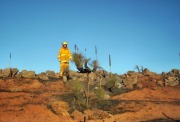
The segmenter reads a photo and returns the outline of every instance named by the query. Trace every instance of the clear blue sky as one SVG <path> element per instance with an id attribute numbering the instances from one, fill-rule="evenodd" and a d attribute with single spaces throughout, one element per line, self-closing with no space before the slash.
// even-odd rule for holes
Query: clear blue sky
<path id="1" fill-rule="evenodd" d="M 143 66 L 144 68 L 148 68 L 154 72 L 160 73 L 163 71 L 167 72 L 174 68 L 180 69 L 180 0 L 0 0 L 0 69 L 10 67 L 16 67 L 20 70 L 26 69 L 35 71 L 38 73 L 49 70 L 59 71 L 59 63 L 57 59 L 57 55 L 62 42 L 62 41 L 67 40 L 72 54 L 74 51 L 74 43 L 78 46 L 80 51 L 84 53 L 85 48 L 87 49 L 86 56 L 95 59 L 95 45 L 97 46 L 98 52 L 98 59 L 101 65 L 105 70 L 109 71 L 108 55 L 111 54 L 112 72 L 120 74 L 126 73 L 129 70 L 134 70 L 135 65 Z M 71 69 L 76 70 L 75 65 L 71 62 Z M 9 56 L 11 52 L 12 58 L 10 64 Z"/>

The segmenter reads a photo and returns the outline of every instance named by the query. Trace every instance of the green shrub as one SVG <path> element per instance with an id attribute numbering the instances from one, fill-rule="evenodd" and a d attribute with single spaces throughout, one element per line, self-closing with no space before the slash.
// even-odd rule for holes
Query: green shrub
<path id="1" fill-rule="evenodd" d="M 99 101 L 103 101 L 105 97 L 106 91 L 103 89 L 97 89 L 96 92 L 96 96 Z"/>

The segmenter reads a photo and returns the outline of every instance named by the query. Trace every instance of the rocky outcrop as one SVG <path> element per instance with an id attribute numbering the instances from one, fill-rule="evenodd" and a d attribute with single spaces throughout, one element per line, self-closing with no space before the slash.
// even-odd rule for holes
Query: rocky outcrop
<path id="1" fill-rule="evenodd" d="M 55 71 L 48 70 L 45 72 L 39 73 L 41 74 L 36 74 L 35 71 L 22 70 L 20 73 L 19 70 L 16 68 L 7 68 L 5 69 L 0 69 L 0 78 L 16 78 L 14 77 L 19 78 L 23 78 L 38 79 L 43 80 L 45 81 L 51 79 L 57 79 L 59 78 L 59 74 L 54 72 Z"/>
<path id="2" fill-rule="evenodd" d="M 157 81 L 156 80 L 157 84 L 159 84 L 161 86 L 176 86 L 180 84 L 180 70 L 176 69 L 172 69 L 171 71 L 167 73 L 163 72 L 162 71 L 161 77 L 162 75 L 162 79 Z"/>
<path id="3" fill-rule="evenodd" d="M 1 78 L 14 77 L 16 75 L 18 75 L 16 74 L 20 71 L 16 68 L 8 68 L 4 69 L 0 69 L 0 76 Z"/>
<path id="4" fill-rule="evenodd" d="M 11 71 L 11 75 L 13 78 L 16 74 L 17 76 L 17 73 L 20 71 L 16 68 L 12 68 Z"/>
<path id="5" fill-rule="evenodd" d="M 111 74 L 103 70 L 98 70 L 94 72 L 88 73 L 81 73 L 74 71 L 69 71 L 71 81 L 72 80 L 85 81 L 89 83 L 91 85 L 95 87 L 103 86 L 105 89 L 113 93 L 119 93 L 123 90 L 130 90 L 138 88 L 142 89 L 145 85 L 141 82 L 147 81 L 150 82 L 154 82 L 160 86 L 176 86 L 180 84 L 180 70 L 176 69 L 172 69 L 170 72 L 166 73 L 167 72 L 162 72 L 162 74 L 157 74 L 153 72 L 152 73 L 149 69 L 145 68 L 142 72 L 129 71 L 125 74 L 120 75 L 116 74 Z M 47 81 L 53 79 L 57 79 L 59 78 L 59 74 L 54 72 L 55 71 L 48 70 L 39 74 L 36 74 L 35 71 L 31 71 L 23 70 L 21 72 L 16 68 L 8 68 L 4 69 L 0 69 L 0 78 L 12 78 L 10 77 L 17 78 L 22 78 L 39 79 L 45 81 Z"/>

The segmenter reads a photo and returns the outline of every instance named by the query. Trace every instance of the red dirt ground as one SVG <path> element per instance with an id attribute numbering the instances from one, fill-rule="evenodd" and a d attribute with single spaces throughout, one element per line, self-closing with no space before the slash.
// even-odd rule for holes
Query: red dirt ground
<path id="1" fill-rule="evenodd" d="M 54 101 L 61 100 L 58 96 L 69 93 L 70 91 L 63 83 L 61 80 L 44 82 L 39 82 L 38 80 L 24 79 L 5 79 L 7 80 L 0 79 L 0 122 L 80 122 L 77 120 L 73 120 L 73 118 L 61 116 L 56 114 L 49 108 L 49 104 Z M 129 122 L 156 121 L 156 122 L 161 120 L 166 121 L 180 120 L 180 86 L 172 87 L 161 87 L 150 82 L 142 84 L 147 87 L 129 92 L 114 96 L 109 99 L 112 101 L 116 101 L 116 104 L 110 106 L 110 111 L 115 113 L 113 115 L 111 112 L 111 117 L 99 120 L 86 120 L 86 122 Z"/>

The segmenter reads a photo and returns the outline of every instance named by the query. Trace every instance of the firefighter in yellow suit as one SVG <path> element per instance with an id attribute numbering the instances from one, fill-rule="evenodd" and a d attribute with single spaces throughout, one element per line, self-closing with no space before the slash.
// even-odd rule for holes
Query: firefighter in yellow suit
<path id="1" fill-rule="evenodd" d="M 59 51 L 58 55 L 58 59 L 60 62 L 60 72 L 59 76 L 62 77 L 65 72 L 66 74 L 69 69 L 69 60 L 72 60 L 72 55 L 70 51 L 67 46 L 68 43 L 65 41 L 62 43 L 62 46 Z M 67 75 L 69 75 L 68 73 Z"/>

